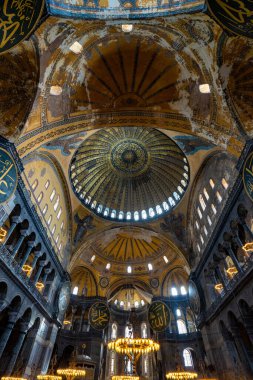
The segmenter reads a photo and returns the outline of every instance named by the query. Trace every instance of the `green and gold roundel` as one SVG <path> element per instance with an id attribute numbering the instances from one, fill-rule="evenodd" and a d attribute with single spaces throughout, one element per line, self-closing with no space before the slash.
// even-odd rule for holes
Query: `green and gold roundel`
<path id="1" fill-rule="evenodd" d="M 0 11 L 0 54 L 5 52 L 9 50 L 15 46 L 23 40 L 28 37 L 35 27 L 41 16 L 43 10 L 44 4 L 44 0 L 1 0 Z"/>
<path id="2" fill-rule="evenodd" d="M 247 194 L 253 202 L 253 151 L 247 158 L 244 165 L 243 173 L 243 177 L 244 187 Z"/>
<path id="3" fill-rule="evenodd" d="M 166 304 L 160 301 L 154 301 L 156 302 L 152 302 L 149 308 L 148 313 L 148 317 L 149 323 L 152 329 L 157 332 L 161 332 L 165 330 L 168 326 L 170 322 L 170 313 L 169 309 Z"/>
<path id="4" fill-rule="evenodd" d="M 14 161 L 10 154 L 4 149 L 0 147 L 0 204 L 1 204 L 7 201 L 12 196 L 16 189 L 17 183 L 18 174 L 17 173 L 17 169 Z"/>
<path id="5" fill-rule="evenodd" d="M 208 0 L 208 6 L 210 11 L 212 15 L 219 24 L 225 29 L 235 34 L 253 38 L 253 0 Z"/>
<path id="6" fill-rule="evenodd" d="M 102 330 L 106 328 L 108 326 L 110 318 L 110 311 L 106 303 L 102 302 L 95 302 L 91 307 L 89 311 L 89 320 L 90 324 L 94 329 L 98 330 Z"/>

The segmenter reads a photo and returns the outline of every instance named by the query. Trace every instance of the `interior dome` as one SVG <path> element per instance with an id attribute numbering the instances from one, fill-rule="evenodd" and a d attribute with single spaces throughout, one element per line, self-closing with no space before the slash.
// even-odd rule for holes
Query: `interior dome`
<path id="1" fill-rule="evenodd" d="M 173 140 L 163 133 L 155 129 L 148 129 L 137 127 L 125 127 L 123 128 L 111 128 L 98 131 L 84 141 L 74 154 L 70 167 L 70 177 L 75 194 L 84 205 L 98 215 L 106 219 L 117 220 L 124 222 L 135 221 L 143 221 L 161 216 L 175 208 L 182 198 L 187 188 L 189 181 L 189 165 L 185 155 Z"/>

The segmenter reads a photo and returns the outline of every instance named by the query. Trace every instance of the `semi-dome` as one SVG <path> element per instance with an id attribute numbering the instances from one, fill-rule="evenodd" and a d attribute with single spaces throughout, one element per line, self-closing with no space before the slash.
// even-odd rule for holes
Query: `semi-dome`
<path id="1" fill-rule="evenodd" d="M 163 133 L 157 130 L 138 127 L 125 127 L 123 128 L 112 128 L 102 129 L 89 137 L 80 145 L 73 157 L 70 167 L 70 178 L 75 193 L 84 205 L 98 215 L 106 219 L 117 220 L 123 222 L 136 221 L 143 221 L 161 216 L 175 208 L 182 198 L 187 188 L 189 180 L 189 166 L 186 156 L 173 140 Z"/>

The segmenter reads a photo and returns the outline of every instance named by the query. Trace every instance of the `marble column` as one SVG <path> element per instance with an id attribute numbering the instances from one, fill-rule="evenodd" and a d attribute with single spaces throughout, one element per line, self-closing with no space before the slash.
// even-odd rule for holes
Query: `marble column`
<path id="1" fill-rule="evenodd" d="M 5 245 L 8 246 L 9 246 L 8 241 L 11 236 L 17 225 L 20 221 L 20 217 L 14 216 L 11 219 L 11 225 L 7 233 L 5 240 Z"/>
<path id="2" fill-rule="evenodd" d="M 33 261 L 31 265 L 32 269 L 32 273 L 36 267 L 36 265 L 38 261 L 41 256 L 41 251 L 39 250 L 35 250 L 34 253 L 34 257 Z"/>
<path id="3" fill-rule="evenodd" d="M 82 332 L 83 323 L 83 319 L 85 314 L 85 309 L 82 309 L 81 315 L 79 328 L 79 332 Z"/>
<path id="4" fill-rule="evenodd" d="M 4 331 L 1 337 L 0 344 L 0 357 L 1 357 L 3 353 L 10 336 L 13 330 L 15 324 L 17 320 L 17 312 L 11 312 L 11 310 L 8 314 L 8 321 Z"/>
<path id="5" fill-rule="evenodd" d="M 47 373 L 50 362 L 54 347 L 57 336 L 58 331 L 58 327 L 55 325 L 53 325 L 52 328 L 50 338 L 48 342 L 48 344 L 43 356 L 43 361 L 41 365 L 41 373 L 45 374 Z"/>
<path id="6" fill-rule="evenodd" d="M 32 280 L 35 284 L 37 283 L 41 275 L 43 268 L 45 264 L 45 261 L 44 260 L 39 263 L 39 267 L 36 273 L 35 274 L 34 278 Z"/>
<path id="7" fill-rule="evenodd" d="M 19 335 L 12 350 L 11 357 L 6 370 L 5 369 L 5 374 L 9 376 L 10 375 L 11 375 L 18 357 L 20 351 L 26 336 L 27 332 L 28 324 L 27 322 L 23 322 L 22 324 L 21 322 L 20 328 Z"/>
<path id="8" fill-rule="evenodd" d="M 229 254 L 229 255 L 232 259 L 235 266 L 238 271 L 238 272 L 242 272 L 241 266 L 240 266 L 236 256 L 231 247 L 229 243 L 228 242 L 225 246 L 225 248 Z"/>
<path id="9" fill-rule="evenodd" d="M 21 230 L 20 233 L 20 235 L 17 242 L 13 248 L 11 253 L 14 259 L 16 255 L 17 255 L 20 248 L 24 240 L 27 235 L 27 230 Z"/>
<path id="10" fill-rule="evenodd" d="M 26 262 L 28 259 L 34 246 L 34 241 L 28 241 L 27 246 L 28 244 L 28 246 L 24 255 L 21 261 L 20 262 L 20 267 L 22 268 L 26 263 Z"/>

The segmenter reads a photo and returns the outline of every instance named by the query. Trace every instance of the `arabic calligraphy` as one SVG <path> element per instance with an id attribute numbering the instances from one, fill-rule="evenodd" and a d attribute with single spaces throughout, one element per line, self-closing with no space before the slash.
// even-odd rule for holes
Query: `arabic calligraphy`
<path id="1" fill-rule="evenodd" d="M 151 328 L 155 331 L 160 332 L 166 329 L 168 326 L 170 322 L 170 313 L 168 308 L 166 304 L 157 300 L 150 305 L 148 313 L 148 317 Z"/>
<path id="2" fill-rule="evenodd" d="M 233 33 L 253 38 L 253 0 L 209 0 L 209 8 L 211 12 L 219 24 L 226 29 Z"/>
<path id="3" fill-rule="evenodd" d="M 43 10 L 44 4 L 44 0 L 3 0 L 3 3 L 0 7 L 0 54 L 10 49 L 19 43 L 31 33 L 39 19 Z"/>
<path id="4" fill-rule="evenodd" d="M 14 192 L 16 188 L 17 182 L 17 170 L 14 162 L 12 158 L 9 154 L 8 152 L 1 148 L 0 149 L 0 204 L 5 202 L 11 197 Z"/>
<path id="5" fill-rule="evenodd" d="M 90 324 L 94 329 L 98 330 L 102 330 L 106 328 L 108 326 L 110 318 L 110 312 L 108 307 L 105 303 L 101 302 L 95 302 L 90 309 L 89 314 L 89 318 Z"/>
<path id="6" fill-rule="evenodd" d="M 243 173 L 243 177 L 244 187 L 247 194 L 253 202 L 253 151 L 247 158 L 245 162 Z"/>

